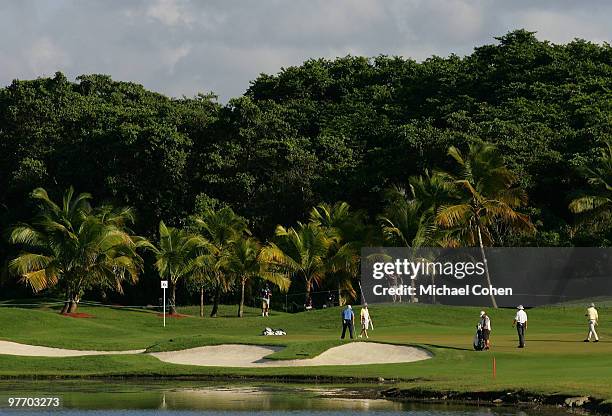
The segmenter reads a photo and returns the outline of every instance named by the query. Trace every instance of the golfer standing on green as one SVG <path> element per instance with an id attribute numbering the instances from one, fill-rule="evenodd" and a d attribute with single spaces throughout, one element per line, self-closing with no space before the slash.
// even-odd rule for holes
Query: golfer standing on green
<path id="1" fill-rule="evenodd" d="M 361 329 L 362 327 L 361 332 L 358 338 L 362 338 L 365 334 L 366 339 L 369 338 L 367 332 L 371 324 L 373 329 L 373 327 L 371 319 L 369 312 L 367 303 L 365 303 L 362 308 L 360 313 Z"/>
<path id="2" fill-rule="evenodd" d="M 485 342 L 485 346 L 484 349 L 489 351 L 490 347 L 491 322 L 491 321 L 489 316 L 487 315 L 485 311 L 481 311 L 480 313 L 481 321 L 480 319 L 480 324 L 482 332 L 482 335 Z"/>
<path id="3" fill-rule="evenodd" d="M 598 335 L 594 327 L 598 325 L 598 313 L 595 307 L 594 303 L 591 303 L 589 308 L 587 310 L 586 314 L 589 326 L 589 330 L 588 337 L 583 342 L 590 342 L 592 335 L 595 339 L 594 342 L 599 342 Z"/>
<path id="4" fill-rule="evenodd" d="M 354 313 L 352 309 L 351 305 L 347 305 L 345 309 L 343 309 L 341 314 L 342 318 L 342 332 L 341 339 L 345 339 L 346 330 L 348 327 L 351 339 L 355 338 L 354 337 Z"/>
<path id="5" fill-rule="evenodd" d="M 513 326 L 516 325 L 519 342 L 518 348 L 525 348 L 525 331 L 527 327 L 527 315 L 522 304 L 517 307 L 518 310 L 516 314 L 513 322 Z"/>

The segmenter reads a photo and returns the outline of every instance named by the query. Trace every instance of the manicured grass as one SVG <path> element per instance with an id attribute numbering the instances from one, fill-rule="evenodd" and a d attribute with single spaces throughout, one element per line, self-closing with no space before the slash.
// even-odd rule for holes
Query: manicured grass
<path id="1" fill-rule="evenodd" d="M 530 309 L 526 350 L 516 349 L 516 334 L 511 326 L 514 310 L 491 310 L 493 350 L 488 352 L 472 352 L 471 343 L 480 308 L 416 305 L 371 305 L 375 329 L 371 334 L 372 341 L 406 344 L 419 344 L 436 354 L 433 359 L 415 363 L 380 365 L 270 368 L 235 368 L 183 366 L 167 364 L 147 355 L 62 358 L 43 358 L 0 356 L 0 376 L 222 376 L 329 377 L 382 378 L 399 380 L 401 386 L 464 391 L 522 389 L 540 393 L 556 393 L 585 394 L 612 399 L 612 307 L 599 308 L 601 320 L 598 330 L 603 342 L 587 344 L 582 342 L 587 332 L 583 306 L 566 306 Z M 259 317 L 258 310 L 251 309 L 245 318 L 200 318 L 196 316 L 167 319 L 167 328 L 162 328 L 162 320 L 156 313 L 84 306 L 79 312 L 91 314 L 93 318 L 78 319 L 60 316 L 51 308 L 26 309 L 0 307 L 0 339 L 32 344 L 67 348 L 109 350 L 147 348 L 151 351 L 173 350 L 205 345 L 227 343 L 246 343 L 288 346 L 285 350 L 273 354 L 270 358 L 287 359 L 311 357 L 339 343 L 340 310 L 336 308 L 292 314 L 274 312 L 269 318 Z M 261 337 L 260 332 L 265 326 L 284 329 L 288 335 L 283 337 Z M 178 312 L 198 314 L 198 307 L 182 308 Z M 223 314 L 234 315 L 236 306 L 223 307 Z M 493 357 L 497 365 L 497 377 L 492 376 Z"/>

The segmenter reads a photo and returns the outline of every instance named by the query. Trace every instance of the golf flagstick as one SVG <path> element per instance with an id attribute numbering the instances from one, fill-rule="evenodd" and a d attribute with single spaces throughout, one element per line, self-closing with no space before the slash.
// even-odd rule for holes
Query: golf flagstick
<path id="1" fill-rule="evenodd" d="M 362 305 L 364 305 L 367 303 L 365 297 L 361 284 L 360 280 L 359 282 L 358 282 L 361 294 L 362 301 Z M 369 321 L 371 329 L 374 330 L 373 323 L 372 319 L 370 317 Z"/>
<path id="2" fill-rule="evenodd" d="M 367 303 L 365 298 L 363 290 L 361 284 L 360 280 L 358 283 L 360 290 L 361 294 L 361 298 L 362 304 L 363 306 L 366 302 Z"/>

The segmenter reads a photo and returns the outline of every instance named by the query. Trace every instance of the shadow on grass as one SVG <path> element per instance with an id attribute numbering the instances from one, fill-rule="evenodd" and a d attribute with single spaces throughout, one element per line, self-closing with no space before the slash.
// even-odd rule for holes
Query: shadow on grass
<path id="1" fill-rule="evenodd" d="M 446 349 L 464 351 L 473 351 L 473 349 L 469 348 L 454 347 L 450 346 L 435 344 L 431 344 L 423 343 L 419 345 L 441 349 Z"/>
<path id="2" fill-rule="evenodd" d="M 64 305 L 64 301 L 35 301 L 29 302 L 22 300 L 8 300 L 6 301 L 0 301 L 0 309 L 5 308 L 12 308 L 36 310 L 55 312 L 59 315 Z M 161 307 L 135 307 L 107 304 L 99 304 L 81 303 L 77 309 L 77 313 L 79 313 L 82 307 L 89 308 L 105 308 L 109 309 L 143 313 L 148 314 L 152 314 L 161 313 Z"/>
<path id="3" fill-rule="evenodd" d="M 24 299 L 12 299 L 4 300 L 0 301 L 0 307 L 26 309 L 49 309 L 54 310 L 56 307 L 59 311 L 65 302 L 59 299 L 49 298 L 26 298 Z"/>

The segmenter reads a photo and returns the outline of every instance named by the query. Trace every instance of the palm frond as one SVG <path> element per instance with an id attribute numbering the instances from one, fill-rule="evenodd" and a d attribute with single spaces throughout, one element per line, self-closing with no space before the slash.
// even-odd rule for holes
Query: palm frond
<path id="1" fill-rule="evenodd" d="M 283 292 L 287 292 L 291 284 L 291 280 L 286 274 L 270 270 L 264 270 L 258 275 L 263 279 L 275 285 Z"/>
<path id="2" fill-rule="evenodd" d="M 46 270 L 42 270 L 34 271 L 27 273 L 23 273 L 21 281 L 28 285 L 32 288 L 34 292 L 38 292 L 56 285 L 58 281 L 57 275 L 49 275 Z"/>
<path id="3" fill-rule="evenodd" d="M 569 208 L 572 213 L 578 214 L 594 210 L 600 207 L 605 206 L 610 206 L 612 210 L 612 199 L 603 196 L 593 195 L 586 195 L 575 199 L 569 204 Z"/>
<path id="4" fill-rule="evenodd" d="M 447 154 L 453 158 L 458 164 L 462 166 L 466 164 L 461 153 L 455 146 L 451 146 L 450 148 L 449 146 L 448 152 Z"/>
<path id="5" fill-rule="evenodd" d="M 12 228 L 9 238 L 9 244 L 20 244 L 30 246 L 40 246 L 44 240 L 44 236 L 34 228 L 28 225 L 20 225 Z"/>
<path id="6" fill-rule="evenodd" d="M 288 255 L 280 248 L 274 243 L 270 243 L 261 250 L 259 256 L 262 262 L 264 262 L 276 267 L 278 267 L 291 273 L 300 270 L 301 266 L 300 262 Z"/>
<path id="7" fill-rule="evenodd" d="M 441 226 L 449 228 L 458 226 L 466 221 L 472 211 L 472 207 L 468 204 L 458 204 L 456 205 L 444 206 L 440 208 L 436 216 L 436 220 Z"/>

